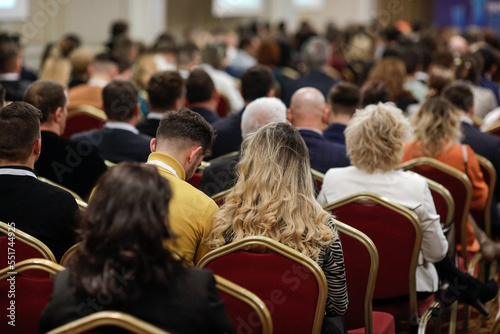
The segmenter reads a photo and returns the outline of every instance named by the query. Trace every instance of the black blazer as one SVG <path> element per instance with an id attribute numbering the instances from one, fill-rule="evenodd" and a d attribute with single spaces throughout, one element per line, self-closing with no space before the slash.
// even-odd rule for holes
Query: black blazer
<path id="1" fill-rule="evenodd" d="M 79 217 L 78 207 L 72 195 L 66 191 L 38 180 L 30 176 L 0 175 L 0 220 L 6 223 L 14 222 L 16 227 L 45 243 L 52 251 L 58 261 L 69 248 L 77 242 L 74 230 L 78 223 Z M 7 166 L 0 169 L 11 168 L 32 171 L 28 168 L 19 166 L 15 167 Z"/>
<path id="2" fill-rule="evenodd" d="M 25 80 L 7 81 L 0 80 L 0 82 L 6 91 L 5 100 L 6 101 L 23 101 L 23 97 L 24 93 L 29 85 L 30 85 L 32 81 Z"/>
<path id="3" fill-rule="evenodd" d="M 137 124 L 136 128 L 140 131 L 139 132 L 152 138 L 156 138 L 156 132 L 159 125 L 160 121 L 159 119 L 147 119 Z"/>
<path id="4" fill-rule="evenodd" d="M 328 140 L 335 143 L 340 144 L 345 146 L 345 139 L 344 130 L 345 130 L 347 126 L 343 124 L 334 123 L 329 126 L 323 133 L 324 137 Z"/>
<path id="5" fill-rule="evenodd" d="M 301 129 L 299 131 L 303 138 L 308 148 L 311 166 L 311 168 L 323 173 L 327 172 L 329 168 L 342 167 L 350 166 L 350 162 L 346 154 L 346 150 L 344 146 L 330 142 L 323 136 L 311 130 Z"/>
<path id="6" fill-rule="evenodd" d="M 213 111 L 209 109 L 205 108 L 198 107 L 194 107 L 190 109 L 195 112 L 196 112 L 202 116 L 208 123 L 212 124 L 220 119 L 218 115 Z"/>
<path id="7" fill-rule="evenodd" d="M 127 313 L 172 333 L 195 333 L 199 334 L 208 333 L 221 334 L 234 332 L 231 322 L 225 311 L 225 307 L 216 290 L 214 277 L 212 272 L 189 268 L 184 268 L 178 275 L 177 279 L 167 286 L 155 285 L 144 287 L 145 291 L 139 299 L 130 305 L 118 305 L 110 307 L 108 304 L 95 299 L 95 304 L 87 302 L 90 297 L 77 294 L 70 280 L 70 276 L 68 270 L 58 273 L 54 278 L 52 295 L 48 305 L 41 315 L 40 324 L 40 334 L 100 310 L 114 310 Z M 135 284 L 131 278 L 131 280 L 123 284 Z"/>
<path id="8" fill-rule="evenodd" d="M 46 131 L 41 131 L 42 145 L 41 155 L 35 165 L 35 169 L 38 175 L 44 177 L 65 187 L 75 192 L 83 198 L 85 198 L 89 195 L 97 180 L 107 169 L 103 159 L 100 157 L 96 147 L 92 145 L 84 145 L 64 139 L 52 132 Z"/>
<path id="9" fill-rule="evenodd" d="M 150 152 L 150 141 L 152 138 L 146 135 L 140 134 L 136 134 L 130 131 L 119 129 L 104 128 L 99 130 L 93 130 L 75 135 L 70 138 L 77 143 L 83 142 L 92 144 L 96 146 L 102 159 L 117 163 L 124 161 L 129 161 L 146 162 Z"/>
<path id="10" fill-rule="evenodd" d="M 281 98 L 287 107 L 289 106 L 291 98 L 294 93 L 301 88 L 306 87 L 312 87 L 318 89 L 326 98 L 331 87 L 335 85 L 338 81 L 323 72 L 317 71 L 311 71 L 311 72 L 295 80 L 289 81 L 285 83 L 282 88 Z"/>
<path id="11" fill-rule="evenodd" d="M 203 172 L 200 186 L 200 190 L 210 197 L 234 186 L 237 179 L 236 170 L 236 166 L 240 158 L 240 154 L 237 155 L 223 158 L 210 164 Z"/>
<path id="12" fill-rule="evenodd" d="M 243 110 L 237 114 L 230 115 L 224 118 L 222 118 L 213 124 L 213 127 L 216 131 L 217 136 L 214 143 L 212 151 L 212 158 L 214 158 L 235 151 L 239 151 L 242 142 L 241 121 L 244 110 Z"/>

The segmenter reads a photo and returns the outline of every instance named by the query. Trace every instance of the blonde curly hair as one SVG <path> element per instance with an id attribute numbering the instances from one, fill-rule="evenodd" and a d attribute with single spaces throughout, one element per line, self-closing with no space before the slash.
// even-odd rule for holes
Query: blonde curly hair
<path id="1" fill-rule="evenodd" d="M 404 142 L 411 137 L 411 127 L 408 120 L 404 116 L 399 108 L 395 107 L 392 103 L 380 103 L 377 105 L 369 105 L 361 110 L 357 110 L 344 132 L 346 140 L 346 148 L 352 164 L 359 169 L 371 174 L 377 169 L 381 170 L 385 172 L 391 171 L 399 165 L 402 159 L 404 150 Z"/>
<path id="2" fill-rule="evenodd" d="M 308 152 L 307 148 L 299 132 L 288 123 L 269 123 L 243 141 L 241 159 L 237 167 L 239 177 L 236 184 L 216 216 L 206 243 L 212 249 L 248 236 L 263 236 L 268 237 L 296 250 L 304 255 L 316 260 L 322 246 L 330 245 L 336 238 L 327 223 L 331 216 L 317 203 L 315 199 Z"/>
<path id="3" fill-rule="evenodd" d="M 459 142 L 461 137 L 461 124 L 459 112 L 448 100 L 440 97 L 435 97 L 427 100 L 419 109 L 417 113 L 413 116 L 411 121 L 414 133 L 414 139 L 416 143 L 421 143 L 421 147 L 422 153 L 426 156 L 435 157 L 445 150 L 447 145 L 451 146 Z"/>

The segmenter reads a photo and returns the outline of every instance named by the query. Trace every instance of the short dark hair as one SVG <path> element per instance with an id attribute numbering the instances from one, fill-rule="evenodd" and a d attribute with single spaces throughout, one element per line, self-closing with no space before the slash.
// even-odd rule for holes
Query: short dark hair
<path id="1" fill-rule="evenodd" d="M 389 88 L 385 82 L 381 81 L 368 81 L 361 87 L 360 91 L 362 96 L 362 104 L 361 102 L 363 108 L 368 105 L 388 102 L 391 101 L 391 96 Z"/>
<path id="2" fill-rule="evenodd" d="M 210 76 L 203 70 L 199 69 L 194 69 L 191 73 L 186 83 L 187 99 L 189 103 L 195 103 L 209 101 L 212 97 L 215 87 L 213 82 Z"/>
<path id="3" fill-rule="evenodd" d="M 418 67 L 418 65 L 422 65 L 423 61 L 422 60 L 422 55 L 417 47 L 409 47 L 404 50 L 401 54 L 401 58 L 405 64 L 407 74 L 411 74 L 415 73 Z"/>
<path id="4" fill-rule="evenodd" d="M 113 22 L 113 23 L 111 27 L 111 32 L 112 36 L 117 36 L 122 34 L 128 31 L 128 23 L 125 21 L 124 21 L 121 20 Z"/>
<path id="5" fill-rule="evenodd" d="M 274 82 L 274 78 L 272 73 L 268 67 L 261 65 L 256 65 L 246 70 L 243 74 L 241 78 L 241 86 L 243 99 L 248 102 L 250 102 L 258 98 L 262 97 L 266 97 L 269 91 L 273 89 Z"/>
<path id="6" fill-rule="evenodd" d="M 458 109 L 466 112 L 470 112 L 474 104 L 474 98 L 473 93 L 470 87 L 463 83 L 454 83 L 449 85 L 444 89 L 442 93 L 442 97 L 449 101 Z"/>
<path id="7" fill-rule="evenodd" d="M 176 71 L 164 71 L 154 74 L 151 78 L 146 88 L 148 95 L 149 104 L 152 109 L 166 110 L 166 111 L 175 109 L 175 101 L 182 97 L 185 91 L 185 82 L 181 75 Z"/>
<path id="8" fill-rule="evenodd" d="M 103 104 L 104 110 L 109 120 L 124 121 L 131 119 L 135 114 L 138 102 L 138 90 L 132 82 L 124 80 L 114 80 L 105 86 L 102 92 Z"/>
<path id="9" fill-rule="evenodd" d="M 352 116 L 354 113 L 357 107 L 359 107 L 361 97 L 359 88 L 355 84 L 347 82 L 340 82 L 331 88 L 328 94 L 328 102 L 332 108 L 333 112 L 347 113 Z"/>
<path id="10" fill-rule="evenodd" d="M 203 117 L 187 108 L 183 107 L 176 112 L 173 111 L 167 112 L 160 122 L 159 126 L 156 133 L 156 141 L 171 140 L 177 140 L 182 149 L 186 148 L 194 143 L 199 144 L 202 148 L 202 154 L 209 157 L 215 137 L 215 133 L 212 127 Z"/>
<path id="11" fill-rule="evenodd" d="M 53 114 L 59 107 L 64 108 L 67 99 L 62 85 L 56 81 L 48 80 L 38 80 L 30 85 L 25 92 L 23 100 L 37 108 L 41 111 L 42 115 L 41 122 L 46 122 L 48 119 L 50 114 Z"/>
<path id="12" fill-rule="evenodd" d="M 476 51 L 476 53 L 482 58 L 483 62 L 483 73 L 485 73 L 489 71 L 493 65 L 499 65 L 499 59 L 494 50 L 491 49 L 491 47 L 483 47 Z"/>
<path id="13" fill-rule="evenodd" d="M 0 40 L 0 73 L 5 73 L 12 72 L 15 68 L 17 59 L 19 55 L 19 47 L 17 43 L 11 39 L 5 39 Z"/>
<path id="14" fill-rule="evenodd" d="M 14 102 L 0 109 L 0 159 L 4 159 L 10 161 L 18 160 L 23 161 L 29 158 L 36 140 L 40 137 L 40 119 L 42 115 L 40 110 L 25 102 Z"/>

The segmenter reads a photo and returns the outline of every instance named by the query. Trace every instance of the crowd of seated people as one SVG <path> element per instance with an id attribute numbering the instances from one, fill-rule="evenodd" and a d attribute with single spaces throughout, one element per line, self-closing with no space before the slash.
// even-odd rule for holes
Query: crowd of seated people
<path id="1" fill-rule="evenodd" d="M 328 286 L 326 317 L 342 316 L 348 307 L 349 285 L 345 278 L 342 249 L 334 218 L 320 207 L 359 191 L 371 191 L 414 210 L 424 231 L 417 276 L 417 291 L 423 294 L 436 292 L 442 283 L 457 281 L 466 287 L 460 298 L 487 314 L 483 304 L 496 296 L 498 289 L 494 281 L 482 283 L 455 267 L 445 253 L 452 245 L 445 239 L 427 183 L 416 175 L 397 170 L 401 162 L 424 156 L 439 160 L 466 174 L 473 186 L 471 209 L 482 209 L 493 190 L 490 235 L 470 219 L 468 223 L 467 252 L 483 252 L 488 262 L 500 259 L 500 186 L 489 190 L 475 154 L 484 156 L 500 174 L 500 139 L 483 131 L 500 120 L 500 39 L 489 31 L 461 32 L 447 27 L 399 31 L 395 26 L 349 26 L 342 30 L 330 24 L 324 32 L 304 21 L 294 35 L 288 32 L 285 24 L 276 25 L 255 23 L 232 29 L 201 30 L 196 28 L 180 37 L 165 31 L 149 46 L 130 38 L 126 21 L 113 23 L 109 40 L 95 53 L 76 35 L 67 35 L 45 47 L 39 71 L 30 71 L 23 65 L 24 47 L 19 36 L 1 32 L 0 37 L 0 221 L 16 223 L 16 227 L 46 243 L 58 261 L 77 240 L 82 244 L 67 271 L 55 277 L 54 296 L 41 321 L 45 331 L 77 318 L 77 314 L 58 315 L 57 307 L 78 305 L 81 295 L 93 296 L 110 285 L 110 271 L 125 265 L 146 286 L 130 286 L 131 295 L 120 294 L 108 308 L 123 310 L 174 332 L 180 322 L 189 322 L 197 332 L 232 332 L 219 299 L 214 296 L 213 277 L 184 267 L 195 266 L 209 251 L 248 236 L 264 236 L 275 240 L 316 261 L 326 275 Z M 170 283 L 178 286 L 180 275 L 204 286 L 184 297 L 198 299 L 201 312 L 215 312 L 212 319 L 176 319 L 173 323 L 145 315 L 151 307 L 141 306 L 149 295 L 179 293 L 190 288 L 187 280 L 169 293 Z M 100 112 L 102 125 L 83 126 L 69 137 L 63 135 L 74 116 L 89 108 Z M 41 176 L 79 195 L 90 204 L 81 217 L 76 201 L 64 190 L 36 179 Z M 312 174 L 325 173 L 323 188 L 314 190 Z M 209 197 L 230 190 L 221 208 Z M 200 177 L 199 189 L 188 182 L 194 176 Z M 197 171 L 203 161 L 208 164 L 201 176 Z"/>

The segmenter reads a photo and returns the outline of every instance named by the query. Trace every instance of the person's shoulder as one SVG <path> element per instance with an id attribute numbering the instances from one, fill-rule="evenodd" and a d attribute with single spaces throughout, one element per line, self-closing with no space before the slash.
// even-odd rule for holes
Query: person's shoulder
<path id="1" fill-rule="evenodd" d="M 226 130 L 231 129 L 236 125 L 240 126 L 241 120 L 241 113 L 236 113 L 238 114 L 233 114 L 223 118 L 221 118 L 216 121 L 212 124 L 213 128 L 219 133 Z"/>
<path id="2" fill-rule="evenodd" d="M 347 176 L 349 175 L 360 174 L 360 172 L 356 167 L 352 166 L 348 166 L 346 167 L 342 167 L 330 168 L 325 174 L 324 181 L 336 179 L 343 179 Z"/>
<path id="3" fill-rule="evenodd" d="M 97 136 L 102 134 L 105 132 L 101 129 L 92 129 L 94 130 L 84 131 L 86 132 L 77 133 L 71 136 L 71 141 L 76 141 L 87 140 L 95 136 Z"/>

